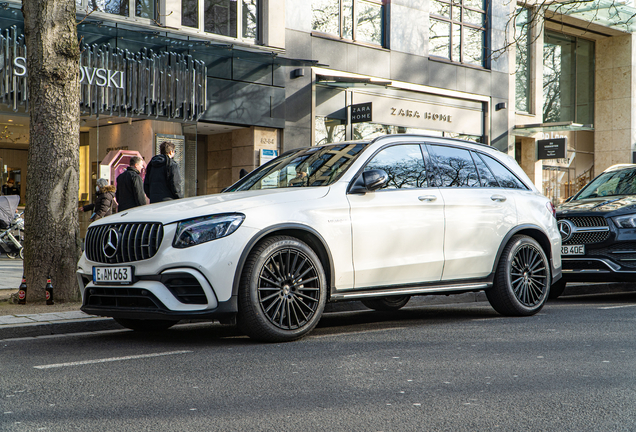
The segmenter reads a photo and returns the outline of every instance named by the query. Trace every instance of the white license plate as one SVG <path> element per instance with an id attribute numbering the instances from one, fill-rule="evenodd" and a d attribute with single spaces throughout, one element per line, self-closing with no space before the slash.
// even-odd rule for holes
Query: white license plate
<path id="1" fill-rule="evenodd" d="M 108 267 L 101 267 L 93 266 L 93 282 L 96 284 L 112 283 L 121 284 L 131 284 L 133 279 L 132 271 L 132 267 L 128 266 Z"/>
<path id="2" fill-rule="evenodd" d="M 569 245 L 565 246 L 562 246 L 562 255 L 585 255 L 585 246 L 583 245 Z"/>

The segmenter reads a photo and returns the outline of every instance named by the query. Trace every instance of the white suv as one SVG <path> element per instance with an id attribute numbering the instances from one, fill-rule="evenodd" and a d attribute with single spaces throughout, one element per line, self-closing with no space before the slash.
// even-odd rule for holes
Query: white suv
<path id="1" fill-rule="evenodd" d="M 82 310 L 90 314 L 114 317 L 121 325 L 138 330 L 164 329 L 183 319 L 211 319 L 235 323 L 252 338 L 265 341 L 286 341 L 300 338 L 316 327 L 326 302 L 357 299 L 374 310 L 397 310 L 413 295 L 444 294 L 484 290 L 493 309 L 504 315 L 533 315 L 544 306 L 551 284 L 561 278 L 560 238 L 551 202 L 540 194 L 513 159 L 491 147 L 463 141 L 414 135 L 389 135 L 366 142 L 349 142 L 292 150 L 255 170 L 220 194 L 171 201 L 133 209 L 97 221 L 88 228 L 84 252 L 77 271 L 83 298 Z"/>

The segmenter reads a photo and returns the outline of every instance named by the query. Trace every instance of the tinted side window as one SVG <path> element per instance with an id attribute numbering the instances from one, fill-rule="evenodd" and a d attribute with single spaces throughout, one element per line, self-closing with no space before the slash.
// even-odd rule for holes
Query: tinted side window
<path id="1" fill-rule="evenodd" d="M 483 187 L 500 187 L 496 179 L 490 170 L 477 154 L 471 151 L 471 155 L 472 155 L 479 174 L 481 185 Z"/>
<path id="2" fill-rule="evenodd" d="M 504 188 L 517 189 L 528 189 L 511 171 L 498 161 L 491 157 L 484 155 L 480 154 L 479 157 L 481 157 L 488 166 L 496 178 L 500 186 Z"/>
<path id="3" fill-rule="evenodd" d="M 428 146 L 430 156 L 432 160 L 436 165 L 438 170 L 441 182 L 441 187 L 480 187 L 479 179 L 475 165 L 468 150 L 450 147 L 433 145 Z"/>
<path id="4" fill-rule="evenodd" d="M 427 181 L 426 170 L 420 146 L 415 144 L 409 144 L 407 145 L 398 145 L 389 147 L 382 150 L 369 161 L 364 170 L 381 169 L 388 173 L 389 180 L 383 189 L 393 189 L 420 188 L 427 187 Z"/>

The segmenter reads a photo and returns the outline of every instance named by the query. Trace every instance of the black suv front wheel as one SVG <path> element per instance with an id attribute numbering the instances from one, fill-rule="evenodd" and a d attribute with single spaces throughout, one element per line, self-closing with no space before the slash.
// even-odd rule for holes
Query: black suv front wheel
<path id="1" fill-rule="evenodd" d="M 494 286 L 486 291 L 487 298 L 493 308 L 502 315 L 515 316 L 528 316 L 537 313 L 544 305 L 547 299 L 551 279 L 549 261 L 545 253 L 537 241 L 527 235 L 515 235 L 506 246 L 499 261 L 495 275 Z"/>

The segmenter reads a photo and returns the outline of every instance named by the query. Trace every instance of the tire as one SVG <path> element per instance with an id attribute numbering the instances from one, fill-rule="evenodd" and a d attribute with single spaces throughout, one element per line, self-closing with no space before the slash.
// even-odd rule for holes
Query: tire
<path id="1" fill-rule="evenodd" d="M 410 299 L 410 296 L 406 295 L 402 296 L 389 296 L 380 298 L 376 298 L 362 299 L 361 301 L 367 308 L 372 309 L 378 311 L 395 311 L 400 309 L 406 305 Z"/>
<path id="2" fill-rule="evenodd" d="M 178 323 L 178 321 L 170 320 L 148 320 L 134 319 L 114 318 L 115 321 L 124 327 L 137 331 L 145 332 L 162 331 L 167 329 Z"/>
<path id="3" fill-rule="evenodd" d="M 537 313 L 544 306 L 549 292 L 550 270 L 549 261 L 545 253 L 537 241 L 530 237 L 522 235 L 515 235 L 506 246 L 499 261 L 495 275 L 494 286 L 486 291 L 487 298 L 492 307 L 500 314 L 510 316 L 529 316 Z"/>
<path id="4" fill-rule="evenodd" d="M 562 279 L 561 279 L 555 283 L 551 286 L 549 294 L 548 299 L 555 299 L 562 295 L 566 287 L 566 282 Z"/>
<path id="5" fill-rule="evenodd" d="M 267 239 L 258 244 L 249 254 L 241 278 L 239 289 L 239 303 L 238 324 L 240 329 L 252 339 L 267 342 L 285 342 L 299 339 L 311 331 L 317 324 L 321 317 L 326 302 L 327 290 L 326 276 L 321 261 L 313 250 L 305 243 L 293 237 L 285 236 L 275 236 Z"/>

